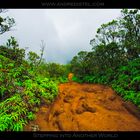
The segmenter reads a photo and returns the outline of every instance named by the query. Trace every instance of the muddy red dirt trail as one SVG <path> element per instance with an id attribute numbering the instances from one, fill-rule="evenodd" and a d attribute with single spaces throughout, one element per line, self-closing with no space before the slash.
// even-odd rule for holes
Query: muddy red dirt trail
<path id="1" fill-rule="evenodd" d="M 79 84 L 74 82 L 70 82 L 68 83 L 60 84 L 59 87 L 59 94 L 55 101 L 50 105 L 49 106 L 45 105 L 41 106 L 37 114 L 36 113 L 36 118 L 35 120 L 30 122 L 25 128 L 26 131 L 35 131 L 32 126 L 37 126 L 36 130 L 43 131 L 140 131 L 140 112 L 133 104 L 124 102 L 122 98 L 117 95 L 110 87 L 102 85 L 94 84 Z"/>

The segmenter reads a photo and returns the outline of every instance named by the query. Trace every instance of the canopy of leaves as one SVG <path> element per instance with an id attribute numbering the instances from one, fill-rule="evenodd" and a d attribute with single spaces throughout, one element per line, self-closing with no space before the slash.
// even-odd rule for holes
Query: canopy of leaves
<path id="1" fill-rule="evenodd" d="M 79 52 L 77 56 L 73 57 L 71 64 L 71 68 L 75 75 L 74 80 L 81 82 L 99 83 L 111 85 L 116 91 L 124 97 L 124 99 L 130 100 L 136 104 L 136 105 L 140 106 L 140 79 L 139 77 L 140 73 L 140 67 L 139 69 L 140 61 L 139 63 L 140 57 L 140 10 L 136 9 L 132 10 L 123 9 L 121 12 L 121 16 L 117 19 L 101 25 L 97 30 L 96 37 L 89 41 L 92 46 L 92 52 Z"/>

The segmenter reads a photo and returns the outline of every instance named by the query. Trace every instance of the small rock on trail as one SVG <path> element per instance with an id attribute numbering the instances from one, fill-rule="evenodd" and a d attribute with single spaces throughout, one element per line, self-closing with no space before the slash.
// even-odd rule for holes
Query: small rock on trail
<path id="1" fill-rule="evenodd" d="M 35 120 L 31 122 L 26 126 L 24 130 L 29 131 L 34 131 L 30 128 L 32 128 L 33 124 L 39 128 L 39 131 L 140 131 L 140 111 L 132 104 L 123 101 L 123 99 L 116 94 L 111 88 L 103 85 L 95 84 L 80 84 L 73 82 L 69 83 L 60 84 L 59 87 L 59 92 L 58 96 L 52 104 L 48 106 L 42 105 L 36 115 L 36 120 Z"/>

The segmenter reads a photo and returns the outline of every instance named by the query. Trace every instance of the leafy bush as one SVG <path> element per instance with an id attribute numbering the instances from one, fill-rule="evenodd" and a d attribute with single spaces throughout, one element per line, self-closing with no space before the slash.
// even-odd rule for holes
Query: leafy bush
<path id="1" fill-rule="evenodd" d="M 52 81 L 46 78 L 42 79 L 38 77 L 35 79 L 37 79 L 36 81 L 30 80 L 32 79 L 27 80 L 23 83 L 24 91 L 22 91 L 19 93 L 14 94 L 14 95 L 9 98 L 5 100 L 0 103 L 0 118 L 1 122 L 0 127 L 0 131 L 10 130 L 13 131 L 19 131 L 23 130 L 23 126 L 30 120 L 33 120 L 35 117 L 34 113 L 35 111 L 34 109 L 35 107 L 40 105 L 41 103 L 42 98 L 44 98 L 49 101 L 51 102 L 57 95 L 58 91 L 57 84 L 56 84 Z"/>
<path id="2" fill-rule="evenodd" d="M 136 28 L 140 28 L 140 25 L 138 25 L 140 14 L 140 10 L 136 9 L 131 10 L 123 9 L 121 12 L 121 16 L 117 19 L 101 25 L 97 30 L 96 37 L 89 41 L 92 46 L 92 51 L 89 52 L 81 51 L 75 56 L 73 58 L 71 62 L 71 69 L 76 77 L 72 77 L 74 81 L 81 82 L 95 83 L 106 84 L 112 86 L 114 90 L 126 100 L 129 100 L 138 106 L 140 106 L 140 78 L 140 43 L 138 38 L 140 37 L 140 32 L 137 31 Z"/>
<path id="3" fill-rule="evenodd" d="M 35 119 L 35 115 L 34 113 L 38 111 L 38 107 L 43 103 L 48 103 L 52 102 L 58 93 L 58 83 L 67 81 L 67 75 L 69 71 L 69 65 L 62 65 L 54 63 L 49 63 L 49 64 L 42 60 L 44 48 L 42 45 L 41 54 L 39 57 L 35 52 L 30 51 L 27 55 L 28 57 L 26 60 L 25 56 L 26 54 L 25 49 L 20 49 L 19 45 L 15 38 L 11 37 L 5 45 L 0 45 L 0 131 L 22 131 L 24 126 L 31 120 Z M 0 17 L 0 24 L 1 34 L 9 30 L 13 25 L 15 21 L 11 18 L 4 18 Z M 7 25 L 3 25 L 4 22 Z"/>
<path id="4" fill-rule="evenodd" d="M 28 109 L 26 103 L 22 100 L 21 96 L 17 94 L 16 94 L 11 97 L 0 103 L 0 131 L 4 131 L 9 130 L 18 131 L 23 130 L 23 127 L 26 123 L 27 125 L 26 117 L 26 113 L 27 115 Z"/>
<path id="5" fill-rule="evenodd" d="M 1 83 L 0 90 L 1 99 L 0 106 L 0 122 L 1 120 L 0 127 L 0 131 L 8 131 L 6 130 L 13 131 L 22 131 L 24 126 L 29 122 L 27 121 L 34 119 L 35 117 L 34 113 L 35 113 L 37 109 L 34 109 L 42 103 L 43 98 L 45 98 L 47 102 L 47 103 L 52 101 L 56 97 L 58 92 L 57 83 L 47 78 L 43 78 L 40 76 L 35 76 L 35 72 L 31 69 L 26 68 L 30 66 L 26 63 L 23 63 L 19 66 L 17 68 L 15 61 L 9 59 L 1 55 L 0 56 L 0 85 Z"/>

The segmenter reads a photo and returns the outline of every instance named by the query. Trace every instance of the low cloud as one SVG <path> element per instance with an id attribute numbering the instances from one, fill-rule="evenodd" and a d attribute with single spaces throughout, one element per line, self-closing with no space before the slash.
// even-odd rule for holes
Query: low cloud
<path id="1" fill-rule="evenodd" d="M 29 47 L 29 51 L 34 51 L 39 54 L 40 54 L 40 49 L 41 39 L 42 41 L 43 39 L 46 44 L 45 52 L 44 57 L 48 62 L 55 62 L 64 64 L 71 60 L 73 56 L 77 54 L 79 51 L 83 50 L 87 50 L 87 51 L 91 50 L 91 46 L 89 45 L 90 39 L 94 38 L 97 28 L 99 28 L 101 24 L 108 22 L 113 19 L 115 19 L 120 16 L 120 9 L 9 9 L 7 13 L 2 14 L 2 16 L 6 16 L 7 15 L 14 18 L 16 22 L 16 26 L 13 28 L 16 30 L 8 32 L 0 36 L 0 44 L 4 44 L 9 37 L 10 39 L 10 36 L 14 36 L 18 41 L 20 45 L 21 48 Z"/>

